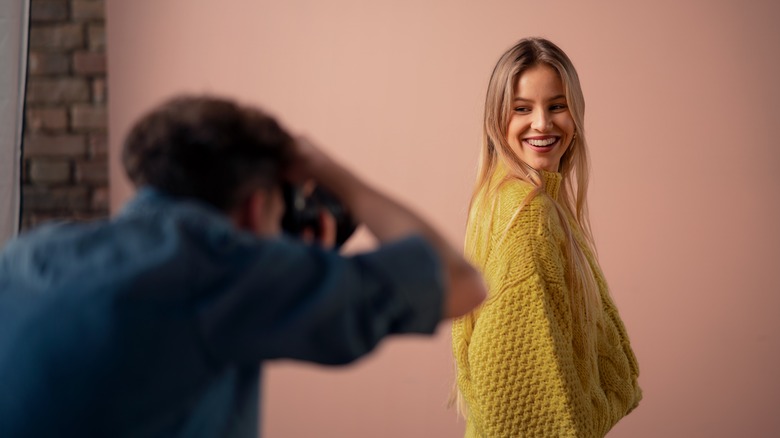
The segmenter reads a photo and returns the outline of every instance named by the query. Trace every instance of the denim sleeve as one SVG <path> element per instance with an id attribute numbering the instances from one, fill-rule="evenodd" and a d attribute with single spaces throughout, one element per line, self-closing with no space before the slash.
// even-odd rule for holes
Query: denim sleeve
<path id="1" fill-rule="evenodd" d="M 235 263 L 219 292 L 200 303 L 199 324 L 207 350 L 218 362 L 255 363 L 260 360 L 280 358 L 296 359 L 326 364 L 348 363 L 368 353 L 387 335 L 399 333 L 433 333 L 443 313 L 444 279 L 440 260 L 432 248 L 423 238 L 415 236 L 383 246 L 375 251 L 351 257 L 345 257 L 290 241 L 267 242 L 242 251 L 241 260 Z"/>

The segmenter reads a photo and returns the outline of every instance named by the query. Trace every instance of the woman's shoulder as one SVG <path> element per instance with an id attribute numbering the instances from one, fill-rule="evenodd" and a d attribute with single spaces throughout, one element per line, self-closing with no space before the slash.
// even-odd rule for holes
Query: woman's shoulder
<path id="1" fill-rule="evenodd" d="M 495 192 L 497 216 L 501 222 L 506 222 L 514 216 L 523 217 L 529 219 L 537 219 L 548 216 L 554 212 L 553 200 L 545 194 L 544 190 L 536 187 L 530 183 L 519 179 L 509 179 L 500 184 Z"/>
<path id="2" fill-rule="evenodd" d="M 497 186 L 495 193 L 498 198 L 502 200 L 510 201 L 514 200 L 521 201 L 533 191 L 537 188 L 529 182 L 519 179 L 511 178 L 507 178 L 496 182 Z"/>

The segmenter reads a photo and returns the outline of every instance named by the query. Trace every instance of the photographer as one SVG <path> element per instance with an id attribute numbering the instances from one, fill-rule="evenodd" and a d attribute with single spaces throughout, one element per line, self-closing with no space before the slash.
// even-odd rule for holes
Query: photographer
<path id="1" fill-rule="evenodd" d="M 126 138 L 122 164 L 139 191 L 115 219 L 96 223 L 47 225 L 9 243 L 0 256 L 0 436 L 257 436 L 259 375 L 263 360 L 289 358 L 325 364 L 345 364 L 370 352 L 387 334 L 432 333 L 441 319 L 462 315 L 478 305 L 486 293 L 481 277 L 435 230 L 402 206 L 365 184 L 305 139 L 294 140 L 274 119 L 256 109 L 212 97 L 180 97 L 163 104 L 141 119 Z M 280 187 L 312 180 L 329 191 L 380 240 L 379 249 L 350 257 L 281 234 L 280 224 L 285 208 Z M 334 218 L 325 214 L 318 230 L 312 230 L 327 245 L 335 240 Z"/>

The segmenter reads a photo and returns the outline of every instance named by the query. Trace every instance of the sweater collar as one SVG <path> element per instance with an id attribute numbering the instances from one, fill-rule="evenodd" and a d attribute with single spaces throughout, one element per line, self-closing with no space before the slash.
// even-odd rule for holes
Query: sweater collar
<path id="1" fill-rule="evenodd" d="M 557 172 L 550 172 L 543 170 L 538 171 L 543 178 L 545 190 L 548 195 L 555 200 L 557 200 L 561 182 L 562 180 L 562 174 Z"/>
<path id="2" fill-rule="evenodd" d="M 543 170 L 537 170 L 544 184 L 544 190 L 551 198 L 557 201 L 561 183 L 562 181 L 562 174 L 558 172 L 550 172 Z M 497 169 L 494 173 L 494 181 L 499 181 L 508 175 L 508 170 L 506 166 L 502 164 L 499 164 Z"/>

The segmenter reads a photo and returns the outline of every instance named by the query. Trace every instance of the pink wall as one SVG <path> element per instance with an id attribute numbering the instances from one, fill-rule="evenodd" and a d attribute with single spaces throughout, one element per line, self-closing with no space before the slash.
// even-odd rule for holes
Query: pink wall
<path id="1" fill-rule="evenodd" d="M 780 436 L 780 376 L 780 321 L 775 315 L 780 305 L 780 195 L 780 153 L 776 149 L 780 32 L 780 3 L 769 1 L 671 1 L 636 2 L 576 1 L 536 2 L 501 0 L 486 2 L 419 1 L 371 2 L 352 0 L 321 2 L 138 0 L 130 2 L 107 2 L 109 66 L 112 203 L 115 211 L 132 194 L 115 160 L 130 123 L 152 105 L 173 94 L 185 91 L 221 93 L 271 109 L 294 131 L 308 133 L 374 183 L 410 203 L 460 244 L 476 161 L 482 99 L 490 70 L 501 52 L 519 38 L 530 35 L 547 36 L 565 49 L 578 67 L 588 103 L 587 128 L 593 155 L 591 209 L 602 263 L 640 359 L 645 399 L 637 411 L 620 423 L 610 437 Z M 291 363 L 274 363 L 267 371 L 264 430 L 269 437 L 333 436 L 344 437 L 452 437 L 464 428 L 444 406 L 452 373 L 447 324 L 434 339 L 403 339 L 386 342 L 374 355 L 349 368 L 327 369 Z M 365 235 L 356 246 L 368 245 Z"/>

